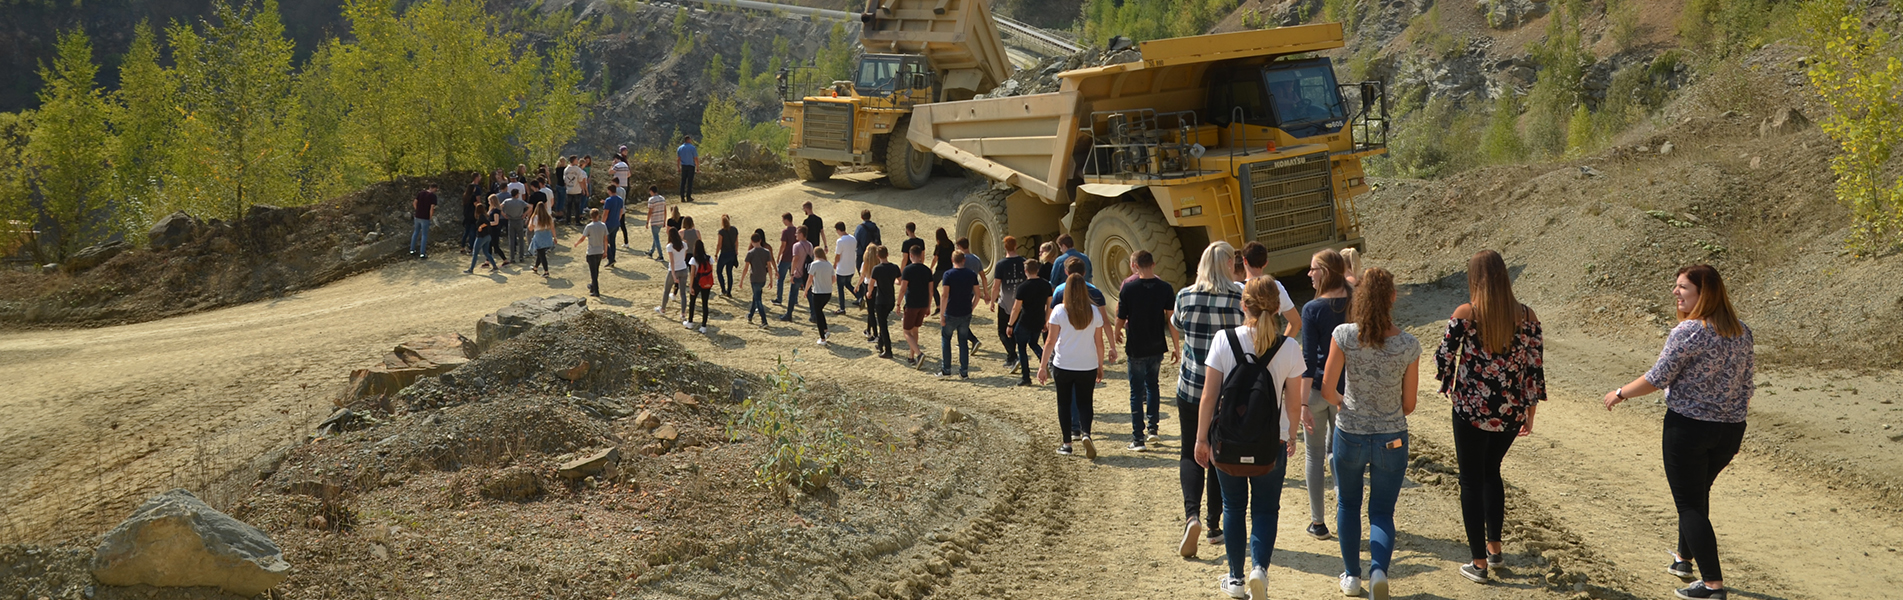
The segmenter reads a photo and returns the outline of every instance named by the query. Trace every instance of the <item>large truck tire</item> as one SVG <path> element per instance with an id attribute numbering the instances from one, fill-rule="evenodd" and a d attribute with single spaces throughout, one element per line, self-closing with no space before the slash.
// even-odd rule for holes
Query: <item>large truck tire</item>
<path id="1" fill-rule="evenodd" d="M 904 136 L 909 127 L 909 118 L 899 120 L 894 128 L 894 132 L 888 135 L 885 151 L 885 167 L 889 180 L 895 188 L 908 190 L 921 187 L 929 181 L 934 167 L 936 155 L 915 149 Z"/>
<path id="2" fill-rule="evenodd" d="M 793 163 L 793 168 L 797 176 L 804 181 L 815 182 L 828 180 L 834 173 L 835 167 L 815 159 L 806 159 L 794 158 Z"/>
<path id="3" fill-rule="evenodd" d="M 1155 260 L 1155 275 L 1179 289 L 1189 282 L 1188 262 L 1177 234 L 1154 205 L 1141 202 L 1124 202 L 1101 208 L 1089 221 L 1085 251 L 1091 258 L 1096 286 L 1110 297 L 1118 296 L 1123 279 L 1130 275 L 1129 260 L 1137 250 L 1149 250 Z"/>
<path id="4" fill-rule="evenodd" d="M 1005 201 L 1014 193 L 1012 189 L 1000 190 L 988 187 L 967 196 L 961 204 L 957 213 L 953 238 L 967 237 L 971 240 L 973 253 L 993 264 L 1004 257 L 1002 242 L 1008 227 Z"/>

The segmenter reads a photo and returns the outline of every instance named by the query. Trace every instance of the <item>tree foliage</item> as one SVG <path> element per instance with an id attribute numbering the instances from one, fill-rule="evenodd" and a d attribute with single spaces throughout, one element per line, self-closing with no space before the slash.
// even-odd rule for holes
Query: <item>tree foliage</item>
<path id="1" fill-rule="evenodd" d="M 159 66 L 159 49 L 154 31 L 147 23 L 141 23 L 135 29 L 134 39 L 120 66 L 120 87 L 112 96 L 113 110 L 111 148 L 112 193 L 121 204 L 114 217 L 122 229 L 132 229 L 164 213 L 166 180 L 180 123 L 179 113 L 173 109 L 178 91 L 176 82 L 168 71 Z"/>
<path id="2" fill-rule="evenodd" d="M 1084 39 L 1102 47 L 1114 36 L 1123 35 L 1139 41 L 1198 35 L 1203 34 L 1237 7 L 1235 0 L 1091 0 L 1085 5 Z"/>
<path id="3" fill-rule="evenodd" d="M 1821 129 L 1840 145 L 1840 152 L 1832 158 L 1831 168 L 1837 177 L 1834 191 L 1837 198 L 1850 208 L 1853 219 L 1848 247 L 1862 253 L 1897 244 L 1903 235 L 1903 180 L 1886 181 L 1882 172 L 1903 133 L 1903 59 L 1898 58 L 1894 35 L 1883 27 L 1870 25 L 1844 0 L 1814 0 L 1806 6 L 1802 17 L 1807 43 L 1813 51 L 1808 77 L 1819 98 L 1831 108 L 1817 121 Z"/>
<path id="4" fill-rule="evenodd" d="M 182 194 L 196 214 L 218 214 L 237 220 L 250 205 L 294 203 L 299 188 L 292 177 L 301 147 L 298 107 L 293 98 L 292 43 L 285 37 L 275 0 L 265 0 L 262 5 L 235 7 L 221 1 L 213 5 L 213 18 L 196 27 L 180 24 L 168 28 L 180 86 L 177 105 L 184 116 L 179 138 L 186 146 L 175 166 L 186 183 L 172 193 Z"/>
<path id="5" fill-rule="evenodd" d="M 92 61 L 92 45 L 82 33 L 72 32 L 61 35 L 57 43 L 58 52 L 51 67 L 41 69 L 41 79 L 47 83 L 38 96 L 41 103 L 26 151 L 26 161 L 41 198 L 38 215 L 56 227 L 52 256 L 61 260 L 85 246 L 104 239 L 110 232 L 108 181 L 100 175 L 109 172 L 107 119 L 110 110 L 106 98 L 96 83 L 97 67 Z"/>

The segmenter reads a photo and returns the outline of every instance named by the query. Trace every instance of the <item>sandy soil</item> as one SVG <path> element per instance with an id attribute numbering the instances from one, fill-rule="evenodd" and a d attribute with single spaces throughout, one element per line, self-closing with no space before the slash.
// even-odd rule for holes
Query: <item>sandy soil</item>
<path id="1" fill-rule="evenodd" d="M 94 535 L 122 517 L 133 503 L 161 487 L 200 485 L 301 434 L 325 413 L 348 368 L 374 360 L 382 349 L 415 335 L 472 330 L 477 317 L 522 296 L 575 292 L 585 286 L 585 267 L 566 249 L 554 259 L 559 276 L 548 283 L 510 267 L 502 277 L 463 276 L 454 256 L 398 265 L 279 300 L 143 324 L 79 331 L 0 333 L 0 376 L 15 388 L 0 403 L 0 506 L 7 506 L 0 534 L 14 540 L 53 541 Z M 811 379 L 894 391 L 1013 422 L 1031 434 L 1030 451 L 1044 454 L 1014 518 L 933 593 L 950 597 L 1215 597 L 1222 551 L 1205 548 L 1195 561 L 1174 556 L 1180 498 L 1175 481 L 1176 414 L 1166 409 L 1165 441 L 1146 455 L 1124 451 L 1127 388 L 1119 365 L 1098 392 L 1099 460 L 1049 454 L 1058 440 L 1049 388 L 1014 388 L 993 340 L 975 357 L 972 381 L 937 381 L 900 363 L 872 358 L 871 345 L 857 338 L 858 314 L 837 318 L 832 348 L 813 346 L 811 327 L 746 325 L 740 304 L 720 299 L 710 335 L 660 327 L 710 361 L 758 371 L 787 356 Z M 1555 324 L 1549 354 L 1552 393 L 1535 432 L 1508 455 L 1510 572 L 1491 588 L 1476 587 L 1454 572 L 1464 553 L 1444 399 L 1426 396 L 1412 421 L 1420 459 L 1401 498 L 1395 593 L 1422 598 L 1566 597 L 1576 594 L 1572 579 L 1549 587 L 1526 542 L 1539 541 L 1547 558 L 1585 576 L 1584 591 L 1599 597 L 1665 597 L 1678 581 L 1662 572 L 1676 523 L 1656 455 L 1660 407 L 1639 400 L 1608 414 L 1598 403 L 1599 393 L 1642 372 L 1657 348 L 1600 340 Z M 1884 476 L 1895 477 L 1895 439 L 1876 449 L 1842 446 L 1828 432 L 1896 417 L 1894 377 L 1769 372 L 1754 411 L 1748 449 L 1721 478 L 1714 509 L 1731 584 L 1745 598 L 1881 597 L 1903 581 L 1895 552 L 1903 537 Z M 727 211 L 743 231 L 771 225 L 809 198 L 826 219 L 853 222 L 859 207 L 870 207 L 892 242 L 907 219 L 929 227 L 948 225 L 967 182 L 941 179 L 925 190 L 901 193 L 856 176 L 819 185 L 794 183 L 710 196 L 686 212 L 711 222 Z M 1341 568 L 1336 543 L 1303 536 L 1306 500 L 1296 468 L 1286 491 L 1270 593 L 1278 597 L 1327 597 Z M 603 306 L 651 318 L 658 303 L 657 264 L 635 256 L 605 277 Z M 1432 349 L 1441 321 L 1465 291 L 1417 280 L 1402 301 L 1402 321 Z M 934 358 L 937 331 L 922 331 Z"/>

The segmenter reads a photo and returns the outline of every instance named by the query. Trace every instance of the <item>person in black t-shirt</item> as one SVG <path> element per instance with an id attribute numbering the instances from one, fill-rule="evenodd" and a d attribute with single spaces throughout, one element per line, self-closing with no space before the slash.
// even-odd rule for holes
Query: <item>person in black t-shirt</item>
<path id="1" fill-rule="evenodd" d="M 1012 236 L 1005 236 L 1002 241 L 1004 257 L 994 264 L 991 270 L 991 296 L 996 315 L 997 335 L 1006 352 L 1006 368 L 1008 372 L 1016 372 L 1025 363 L 1029 362 L 1029 357 L 1021 355 L 1007 330 L 1018 286 L 1026 279 L 1025 259 L 1016 253 L 1018 240 Z"/>
<path id="2" fill-rule="evenodd" d="M 901 270 L 899 296 L 903 298 L 902 331 L 908 342 L 909 362 L 914 368 L 922 368 L 924 357 L 917 332 L 929 311 L 933 289 L 936 283 L 930 268 L 923 263 L 923 245 L 912 249 L 908 257 L 909 264 Z"/>
<path id="3" fill-rule="evenodd" d="M 895 282 L 901 277 L 902 269 L 888 260 L 889 253 L 887 247 L 874 245 L 868 255 L 876 263 L 867 269 L 863 279 L 869 292 L 868 305 L 871 309 L 868 313 L 869 340 L 875 341 L 880 358 L 893 358 L 888 325 L 890 316 L 896 305 L 894 291 Z"/>
<path id="4" fill-rule="evenodd" d="M 1021 357 L 1021 367 L 1028 367 L 1029 363 L 1042 357 L 1043 350 L 1039 343 L 1040 337 L 1045 329 L 1047 300 L 1052 293 L 1052 285 L 1040 276 L 1040 263 L 1035 259 L 1025 259 L 1024 266 L 1026 279 L 1018 285 L 1008 310 L 1008 317 L 1000 320 L 1007 322 L 1006 330 L 1015 353 Z M 1031 368 L 1021 368 L 1020 386 L 1031 386 Z"/>
<path id="5" fill-rule="evenodd" d="M 904 227 L 906 237 L 901 244 L 901 268 L 918 261 L 912 257 L 923 253 L 925 245 L 924 240 L 916 236 L 916 224 L 912 222 L 907 222 Z"/>
<path id="6" fill-rule="evenodd" d="M 1137 277 L 1122 286 L 1116 315 L 1118 327 L 1125 331 L 1125 352 L 1129 362 L 1130 397 L 1133 437 L 1128 449 L 1141 452 L 1147 449 L 1146 441 L 1157 441 L 1159 413 L 1159 375 L 1164 353 L 1168 352 L 1171 364 L 1179 359 L 1180 339 L 1170 319 L 1173 315 L 1175 292 L 1169 284 L 1154 276 L 1154 256 L 1148 250 L 1140 250 L 1132 257 Z"/>
<path id="7" fill-rule="evenodd" d="M 717 231 L 717 241 L 716 274 L 722 295 L 732 299 L 732 289 L 734 282 L 734 271 L 739 265 L 739 254 L 737 250 L 738 229 L 732 225 L 729 215 L 724 214 L 720 216 L 721 227 Z"/>
<path id="8" fill-rule="evenodd" d="M 952 260 L 955 249 L 954 243 L 944 228 L 937 228 L 936 233 L 936 242 L 933 249 L 933 257 L 932 268 L 935 281 L 942 281 L 945 273 L 953 268 Z M 940 314 L 944 307 L 940 292 L 935 285 L 932 295 L 934 306 L 934 315 Z"/>
<path id="9" fill-rule="evenodd" d="M 806 215 L 802 223 L 813 236 L 809 241 L 817 248 L 830 250 L 829 245 L 825 242 L 823 233 L 826 229 L 822 218 L 815 214 L 811 201 L 803 203 L 802 208 Z"/>

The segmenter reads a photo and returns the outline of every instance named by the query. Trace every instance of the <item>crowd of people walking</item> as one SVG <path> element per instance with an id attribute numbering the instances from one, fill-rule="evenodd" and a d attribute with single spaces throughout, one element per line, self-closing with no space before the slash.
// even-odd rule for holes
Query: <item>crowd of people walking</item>
<path id="1" fill-rule="evenodd" d="M 1264 272 L 1271 251 L 1261 244 L 1210 243 L 1195 263 L 1195 277 L 1180 289 L 1159 278 L 1153 253 L 1135 251 L 1113 299 L 1091 282 L 1097 265 L 1065 234 L 1020 255 L 1020 239 L 1003 237 L 993 258 L 973 253 L 971 241 L 934 227 L 929 245 L 915 222 L 904 223 L 895 249 L 887 245 L 871 210 L 860 210 L 858 224 L 824 220 L 810 202 L 780 216 L 779 235 L 760 227 L 743 236 L 730 215 L 694 217 L 649 185 L 644 210 L 651 241 L 644 255 L 660 263 L 660 298 L 654 312 L 699 333 L 709 333 L 714 294 L 744 307 L 747 324 L 811 323 L 816 346 L 831 347 L 836 329 L 856 326 L 877 355 L 923 371 L 931 362 L 920 332 L 928 320 L 939 326 L 936 377 L 970 379 L 975 355 L 991 338 L 1016 384 L 1054 391 L 1058 454 L 1097 458 L 1105 451 L 1095 434 L 1096 390 L 1122 352 L 1129 388 L 1130 453 L 1159 445 L 1164 365 L 1177 366 L 1174 398 L 1183 529 L 1175 551 L 1191 558 L 1205 545 L 1224 548 L 1228 562 L 1216 585 L 1229 597 L 1262 599 L 1276 545 L 1283 484 L 1298 454 L 1307 500 L 1307 536 L 1339 540 L 1341 593 L 1387 599 L 1397 537 L 1396 507 L 1405 479 L 1424 347 L 1392 315 L 1400 298 L 1394 275 L 1353 251 L 1320 250 L 1307 263 L 1313 298 L 1299 307 L 1279 280 Z M 1716 268 L 1698 264 L 1680 270 L 1671 289 L 1679 319 L 1653 368 L 1603 397 L 1607 411 L 1630 399 L 1664 390 L 1667 410 L 1662 428 L 1663 468 L 1679 515 L 1678 544 L 1666 570 L 1690 583 L 1675 596 L 1690 599 L 1727 597 L 1709 505 L 1715 480 L 1740 449 L 1755 368 L 1751 330 L 1739 320 Z M 1540 402 L 1546 399 L 1543 329 L 1535 310 L 1517 301 L 1504 257 L 1489 249 L 1472 255 L 1467 268 L 1468 300 L 1451 311 L 1432 359 L 1439 393 L 1449 399 L 1448 423 L 1458 465 L 1459 501 L 1469 559 L 1456 572 L 1484 585 L 1506 564 L 1504 459 L 1519 438 L 1533 435 Z M 473 175 L 462 195 L 462 253 L 491 272 L 533 255 L 532 272 L 547 278 L 558 223 L 580 227 L 572 246 L 584 247 L 591 295 L 600 295 L 600 269 L 617 267 L 616 231 L 629 254 L 626 147 L 621 149 L 595 202 L 588 155 L 562 158 L 554 166 Z M 411 253 L 426 259 L 428 227 L 439 201 L 433 186 L 415 196 Z M 682 195 L 690 202 L 697 152 L 689 139 L 678 150 Z M 982 306 L 996 325 L 987 337 L 973 333 L 972 322 Z M 1336 493 L 1331 524 L 1325 494 Z M 864 320 L 842 318 L 858 307 Z M 897 315 L 900 341 L 889 328 Z"/>

